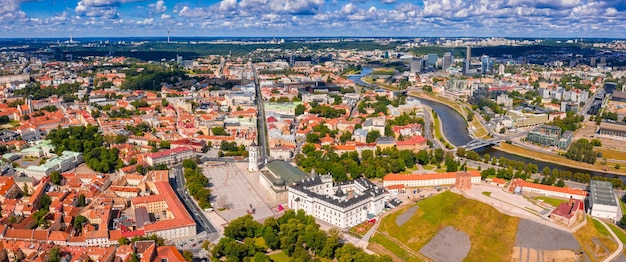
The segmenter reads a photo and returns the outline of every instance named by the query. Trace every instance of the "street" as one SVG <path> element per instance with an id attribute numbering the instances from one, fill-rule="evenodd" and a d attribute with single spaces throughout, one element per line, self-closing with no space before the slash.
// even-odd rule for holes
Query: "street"
<path id="1" fill-rule="evenodd" d="M 173 179 L 170 178 L 170 182 L 174 187 L 179 199 L 181 199 L 187 210 L 191 216 L 196 222 L 198 226 L 198 232 L 206 231 L 210 235 L 210 233 L 217 233 L 216 229 L 210 222 L 206 217 L 202 211 L 186 192 L 184 188 L 184 179 L 183 175 L 182 164 L 179 164 L 172 167 L 170 171 L 175 175 Z"/>

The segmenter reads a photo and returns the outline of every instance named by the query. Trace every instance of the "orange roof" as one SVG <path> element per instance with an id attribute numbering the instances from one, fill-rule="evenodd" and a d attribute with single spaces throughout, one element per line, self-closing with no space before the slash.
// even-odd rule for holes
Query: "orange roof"
<path id="1" fill-rule="evenodd" d="M 342 151 L 352 151 L 356 150 L 356 145 L 334 145 L 335 150 Z"/>
<path id="2" fill-rule="evenodd" d="M 399 189 L 405 188 L 406 187 L 402 184 L 397 184 L 399 185 L 392 185 L 387 187 L 388 190 Z"/>
<path id="3" fill-rule="evenodd" d="M 503 184 L 506 183 L 506 180 L 499 178 L 494 178 L 493 177 L 492 182 L 499 184 Z"/>
<path id="4" fill-rule="evenodd" d="M 456 178 L 458 172 L 448 172 L 446 173 L 420 174 L 389 174 L 384 177 L 383 180 L 388 181 L 395 181 L 416 180 L 424 180 L 439 179 L 452 178 Z M 480 173 L 474 170 L 466 171 L 468 173 L 473 177 L 480 177 Z"/>
<path id="5" fill-rule="evenodd" d="M 559 187 L 540 184 L 531 183 L 520 179 L 515 179 L 511 181 L 511 186 L 510 184 L 509 190 L 513 190 L 517 187 L 527 187 L 544 190 L 548 191 L 559 192 L 572 195 L 586 196 L 588 195 L 587 191 L 579 189 L 576 189 L 568 187 Z"/>

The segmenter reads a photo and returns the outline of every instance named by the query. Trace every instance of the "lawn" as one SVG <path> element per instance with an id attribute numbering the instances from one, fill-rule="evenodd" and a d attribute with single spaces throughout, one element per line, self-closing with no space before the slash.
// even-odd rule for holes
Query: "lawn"
<path id="1" fill-rule="evenodd" d="M 452 146 L 443 135 L 441 130 L 440 129 L 440 124 L 441 126 L 440 119 L 437 117 L 435 117 L 433 123 L 434 121 L 434 126 L 433 128 L 435 132 L 435 138 L 442 142 L 445 147 L 448 148 L 452 148 Z"/>
<path id="2" fill-rule="evenodd" d="M 395 69 L 385 68 L 378 68 L 380 69 L 376 69 L 370 74 L 373 75 L 394 75 L 396 71 Z"/>
<path id="3" fill-rule="evenodd" d="M 604 166 L 600 164 L 602 160 L 597 160 L 594 165 L 586 163 L 576 161 L 572 160 L 556 155 L 548 154 L 524 148 L 519 147 L 511 144 L 505 143 L 501 143 L 496 149 L 506 152 L 518 155 L 535 159 L 540 159 L 543 161 L 550 162 L 566 166 L 574 167 L 582 169 L 586 169 L 592 171 L 601 171 L 605 168 L 612 172 L 619 173 L 626 173 L 626 168 L 616 169 L 611 166 Z"/>
<path id="4" fill-rule="evenodd" d="M 584 251 L 592 261 L 601 261 L 614 251 L 617 249 L 617 243 L 614 242 L 607 229 L 596 220 L 588 216 L 588 223 L 579 229 L 573 234 L 578 241 Z M 605 248 L 609 250 L 607 254 Z M 599 246 L 595 243 L 601 244 Z"/>
<path id="5" fill-rule="evenodd" d="M 490 138 L 488 133 L 485 128 L 481 125 L 479 120 L 475 117 L 474 118 L 470 123 L 469 121 L 469 125 L 475 129 L 474 136 L 478 138 L 484 138 L 488 139 Z"/>
<path id="6" fill-rule="evenodd" d="M 484 195 L 490 197 L 491 196 L 491 192 L 486 191 L 481 193 Z"/>
<path id="7" fill-rule="evenodd" d="M 443 228 L 451 226 L 467 234 L 471 241 L 471 249 L 465 261 L 510 261 L 519 219 L 499 213 L 496 209 L 479 201 L 467 199 L 454 193 L 447 191 L 431 198 L 426 199 L 418 203 L 420 207 L 410 220 L 399 228 L 395 221 L 397 216 L 403 213 L 406 208 L 389 215 L 382 220 L 379 230 L 387 232 L 391 236 L 397 239 L 413 250 L 418 251 L 425 245 Z"/>
<path id="8" fill-rule="evenodd" d="M 622 151 L 611 149 L 604 148 L 600 147 L 594 147 L 594 151 L 595 150 L 601 153 L 602 153 L 602 158 L 609 159 L 622 160 L 626 160 L 626 151 Z"/>
<path id="9" fill-rule="evenodd" d="M 622 229 L 615 225 L 610 223 L 608 223 L 609 226 L 612 230 L 615 233 L 622 243 L 626 244 L 626 234 L 623 229 Z"/>
<path id="10" fill-rule="evenodd" d="M 273 261 L 278 262 L 287 262 L 291 261 L 291 258 L 284 253 L 282 251 L 275 254 L 269 255 L 269 256 Z"/>
<path id="11" fill-rule="evenodd" d="M 370 243 L 367 248 L 382 255 L 388 255 L 392 257 L 396 261 L 422 261 L 414 256 L 392 241 L 385 236 L 379 233 L 370 238 Z"/>
<path id="12" fill-rule="evenodd" d="M 541 196 L 537 197 L 533 197 L 538 200 L 542 200 L 544 203 L 557 207 L 562 203 L 564 203 L 568 201 L 569 200 L 553 198 L 550 197 Z"/>

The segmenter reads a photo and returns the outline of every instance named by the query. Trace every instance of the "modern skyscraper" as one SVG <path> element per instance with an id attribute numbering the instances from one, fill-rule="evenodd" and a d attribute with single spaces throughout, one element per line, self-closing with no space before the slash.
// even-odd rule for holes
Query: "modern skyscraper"
<path id="1" fill-rule="evenodd" d="M 435 66 L 437 62 L 438 58 L 438 55 L 436 54 L 428 54 L 427 58 L 427 62 L 429 66 Z"/>
<path id="2" fill-rule="evenodd" d="M 469 75 L 470 71 L 470 67 L 471 53 L 471 48 L 472 47 L 468 46 L 466 51 L 466 55 L 465 68 L 464 73 L 467 75 Z"/>
<path id="3" fill-rule="evenodd" d="M 422 69 L 423 59 L 421 58 L 413 58 L 411 61 L 410 68 L 410 72 L 413 73 L 421 73 Z"/>
<path id="4" fill-rule="evenodd" d="M 450 52 L 445 52 L 442 61 L 442 68 L 443 70 L 447 70 L 452 64 L 453 60 L 452 61 L 452 56 Z"/>
<path id="5" fill-rule="evenodd" d="M 490 63 L 489 56 L 485 55 L 483 55 L 481 59 L 481 72 L 482 74 L 486 74 L 490 72 L 491 71 L 491 67 Z"/>

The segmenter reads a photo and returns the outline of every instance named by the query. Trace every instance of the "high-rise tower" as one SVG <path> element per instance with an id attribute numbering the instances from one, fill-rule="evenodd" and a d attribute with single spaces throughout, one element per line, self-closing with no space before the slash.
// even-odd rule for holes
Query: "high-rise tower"
<path id="1" fill-rule="evenodd" d="M 464 73 L 467 75 L 469 75 L 470 68 L 471 54 L 471 48 L 472 47 L 468 46 L 466 51 L 466 55 L 465 68 Z"/>

